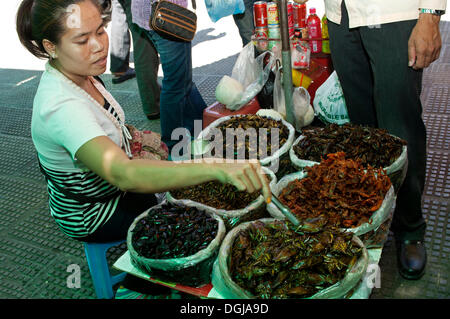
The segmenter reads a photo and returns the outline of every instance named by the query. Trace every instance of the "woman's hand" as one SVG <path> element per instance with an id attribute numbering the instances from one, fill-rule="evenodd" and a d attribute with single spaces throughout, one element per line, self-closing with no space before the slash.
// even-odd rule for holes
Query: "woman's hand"
<path id="1" fill-rule="evenodd" d="M 426 68 L 439 57 L 442 44 L 440 35 L 439 26 L 440 17 L 427 13 L 423 14 L 420 14 L 416 25 L 413 29 L 410 37 L 408 43 L 409 66 L 416 70 Z"/>
<path id="2" fill-rule="evenodd" d="M 246 191 L 250 193 L 261 190 L 264 197 L 267 202 L 270 202 L 271 198 L 271 193 L 268 181 L 258 161 L 254 160 L 237 160 L 231 161 L 214 159 L 214 165 L 218 170 L 217 178 L 220 182 L 232 184 L 241 191 Z"/>

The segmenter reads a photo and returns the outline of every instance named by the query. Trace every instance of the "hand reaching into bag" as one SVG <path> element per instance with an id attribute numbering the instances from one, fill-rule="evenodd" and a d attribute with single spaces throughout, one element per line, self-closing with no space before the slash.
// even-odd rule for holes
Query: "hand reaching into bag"
<path id="1" fill-rule="evenodd" d="M 262 170 L 258 160 L 234 160 L 232 161 L 213 158 L 214 163 L 212 164 L 217 170 L 216 179 L 223 183 L 228 183 L 233 185 L 240 191 L 246 191 L 250 193 L 261 190 L 262 194 L 267 202 L 270 202 L 271 198 L 271 193 L 268 181 Z"/>

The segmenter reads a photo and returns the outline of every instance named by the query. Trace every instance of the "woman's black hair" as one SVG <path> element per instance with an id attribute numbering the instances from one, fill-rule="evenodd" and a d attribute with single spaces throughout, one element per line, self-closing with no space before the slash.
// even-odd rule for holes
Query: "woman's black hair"
<path id="1" fill-rule="evenodd" d="M 50 58 L 44 47 L 42 41 L 46 39 L 57 45 L 61 37 L 65 30 L 64 18 L 69 13 L 68 9 L 70 5 L 85 1 L 90 1 L 98 7 L 106 24 L 110 20 L 111 6 L 111 0 L 23 0 L 18 9 L 16 20 L 16 28 L 20 41 L 30 53 L 39 58 Z"/>

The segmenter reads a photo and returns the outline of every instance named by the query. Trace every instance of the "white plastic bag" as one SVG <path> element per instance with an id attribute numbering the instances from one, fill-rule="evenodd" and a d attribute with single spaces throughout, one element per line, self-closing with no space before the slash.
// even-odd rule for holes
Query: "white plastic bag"
<path id="1" fill-rule="evenodd" d="M 253 42 L 249 42 L 242 50 L 233 68 L 231 77 L 240 83 L 244 87 L 244 91 L 240 100 L 225 106 L 228 109 L 234 111 L 238 110 L 256 96 L 263 88 L 269 77 L 272 66 L 275 60 L 273 53 L 269 51 L 264 52 L 255 58 L 255 51 Z M 269 60 L 265 67 L 264 65 L 264 60 L 266 55 L 269 55 Z"/>
<path id="2" fill-rule="evenodd" d="M 215 91 L 216 100 L 221 103 L 225 105 L 231 105 L 240 101 L 244 93 L 244 89 L 241 83 L 234 79 L 226 75 L 222 77 L 222 78 L 218 84 Z"/>
<path id="3" fill-rule="evenodd" d="M 275 111 L 282 115 L 285 120 L 286 117 L 285 98 L 283 89 L 282 84 L 282 72 L 281 74 L 282 67 L 277 64 L 277 66 L 274 72 L 275 73 L 275 77 L 273 95 L 273 107 Z"/>
<path id="4" fill-rule="evenodd" d="M 132 265 L 146 273 L 164 281 L 177 282 L 186 285 L 194 286 L 197 285 L 203 285 L 210 282 L 210 274 L 220 246 L 226 234 L 226 228 L 224 222 L 221 217 L 211 212 L 205 211 L 205 213 L 216 220 L 218 224 L 218 228 L 216 236 L 207 247 L 199 251 L 193 255 L 179 258 L 159 259 L 146 258 L 138 253 L 133 246 L 133 230 L 142 218 L 146 218 L 148 214 L 151 214 L 153 210 L 160 208 L 167 203 L 165 201 L 150 208 L 136 218 L 128 229 L 126 241 L 131 260 Z"/>
<path id="5" fill-rule="evenodd" d="M 310 96 L 308 92 L 305 88 L 301 87 L 295 87 L 293 94 L 292 101 L 294 112 L 295 120 L 294 118 L 296 131 L 300 131 L 302 127 L 309 125 L 313 121 L 314 117 L 314 111 L 310 103 Z"/>
<path id="6" fill-rule="evenodd" d="M 305 88 L 301 87 L 296 87 L 293 91 L 292 101 L 292 105 L 294 113 L 294 121 L 293 125 L 298 132 L 303 127 L 310 125 L 314 118 L 314 110 L 310 103 L 310 96 L 308 92 Z M 286 119 L 286 112 L 284 91 L 281 82 L 281 68 L 278 68 L 275 72 L 275 77 L 273 97 L 273 101 L 274 109 L 279 113 Z"/>
<path id="7" fill-rule="evenodd" d="M 322 85 L 317 89 L 313 103 L 315 111 L 320 120 L 326 123 L 335 123 L 339 125 L 349 122 L 349 119 L 346 105 L 342 89 L 336 71 L 334 71 Z"/>
<path id="8" fill-rule="evenodd" d="M 405 144 L 402 148 L 402 152 L 398 158 L 390 165 L 383 168 L 390 179 L 396 194 L 403 183 L 406 176 L 407 171 L 408 167 L 408 162 L 407 147 Z M 307 136 L 301 134 L 293 143 L 289 151 L 290 160 L 292 164 L 300 170 L 302 170 L 306 167 L 315 165 L 320 164 L 319 162 L 303 159 L 298 157 L 295 151 L 295 147 Z"/>
<path id="9" fill-rule="evenodd" d="M 243 13 L 245 10 L 245 6 L 243 0 L 205 0 L 205 5 L 209 16 L 212 22 L 216 22 L 220 19 L 227 16 L 237 14 Z"/>
<path id="10" fill-rule="evenodd" d="M 181 205 L 189 207 L 194 207 L 198 209 L 214 214 L 220 217 L 224 222 L 226 227 L 230 229 L 241 222 L 255 219 L 253 215 L 260 215 L 262 209 L 265 209 L 265 198 L 261 195 L 246 207 L 241 209 L 231 210 L 220 209 L 210 206 L 188 199 L 178 199 L 174 198 L 170 192 L 166 192 L 166 197 L 168 202 L 175 205 Z M 269 176 L 270 183 L 269 186 L 274 187 L 277 182 L 277 179 L 274 173 L 269 169 L 265 167 L 262 167 L 263 172 Z"/>
<path id="11" fill-rule="evenodd" d="M 272 166 L 276 166 L 278 161 L 283 155 L 288 153 L 295 139 L 295 128 L 289 123 L 282 119 L 282 123 L 288 128 L 289 132 L 288 138 L 284 144 L 272 154 L 267 154 L 268 156 L 261 159 L 259 161 L 261 165 L 272 169 Z M 214 131 L 218 126 L 227 121 L 233 118 L 239 117 L 243 117 L 248 116 L 243 114 L 236 114 L 238 115 L 224 116 L 219 118 L 213 122 L 208 125 L 205 129 L 201 131 L 197 138 L 199 140 L 211 141 L 211 137 L 214 137 Z M 270 119 L 279 120 L 277 116 L 273 117 L 270 115 L 266 115 L 264 116 Z M 208 149 L 206 153 L 210 153 L 212 149 Z M 210 145 L 215 143 L 213 141 Z M 220 138 L 226 138 L 225 136 Z M 203 155 L 207 157 L 209 155 Z"/>
<path id="12" fill-rule="evenodd" d="M 395 203 L 396 196 L 395 195 L 393 186 L 392 185 L 386 194 L 384 199 L 380 207 L 373 213 L 368 222 L 364 223 L 357 227 L 353 228 L 343 228 L 340 230 L 351 232 L 358 236 L 362 235 L 370 231 L 377 229 L 388 217 L 392 207 Z M 279 196 L 284 188 L 286 188 L 289 183 L 295 180 L 299 180 L 306 177 L 308 172 L 303 171 L 301 172 L 294 173 L 284 176 L 271 190 L 275 196 Z M 273 203 L 267 204 L 267 210 L 272 217 L 279 219 L 285 219 L 285 217 L 277 207 Z"/>
<path id="13" fill-rule="evenodd" d="M 244 230 L 251 226 L 255 221 L 250 221 L 239 225 L 228 232 L 223 241 L 220 248 L 218 257 L 213 267 L 212 278 L 212 283 L 220 295 L 228 299 L 252 299 L 256 298 L 252 294 L 235 283 L 229 271 L 229 262 L 234 242 L 240 231 Z M 358 284 L 365 273 L 367 268 L 369 259 L 367 250 L 361 240 L 357 236 L 353 236 L 353 242 L 363 248 L 361 257 L 357 261 L 346 273 L 343 279 L 333 285 L 318 292 L 312 296 L 305 299 L 333 299 L 342 298 L 353 288 Z M 276 219 L 266 218 L 257 220 L 266 224 L 273 223 Z"/>

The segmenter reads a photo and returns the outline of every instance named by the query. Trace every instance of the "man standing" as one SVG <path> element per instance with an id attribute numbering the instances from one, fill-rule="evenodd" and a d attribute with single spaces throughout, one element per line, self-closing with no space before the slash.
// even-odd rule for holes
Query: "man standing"
<path id="1" fill-rule="evenodd" d="M 439 57 L 441 42 L 439 27 L 440 16 L 446 8 L 446 0 L 365 0 L 325 0 L 325 7 L 328 23 L 332 61 L 341 83 L 348 110 L 350 121 L 357 124 L 383 128 L 408 142 L 408 170 L 405 180 L 398 192 L 392 228 L 397 246 L 397 258 L 400 275 L 408 279 L 418 279 L 424 274 L 426 259 L 424 240 L 426 224 L 422 214 L 421 201 L 425 181 L 426 159 L 426 132 L 422 117 L 422 107 L 420 97 L 422 85 L 422 70 Z"/>
<path id="2" fill-rule="evenodd" d="M 112 0 L 111 4 L 112 8 L 111 21 L 110 54 L 111 61 L 110 66 L 110 70 L 113 75 L 112 82 L 114 84 L 121 83 L 136 76 L 135 70 L 129 66 L 130 48 L 130 33 L 124 10 L 118 0 Z"/>
<path id="3" fill-rule="evenodd" d="M 157 51 L 153 44 L 142 29 L 139 26 L 132 22 L 131 4 L 132 0 L 118 0 L 119 3 L 126 15 L 126 21 L 132 36 L 135 69 L 139 93 L 141 100 L 143 111 L 146 117 L 150 120 L 154 120 L 160 118 L 160 95 L 161 89 L 159 83 L 157 82 L 159 63 L 160 63 Z"/>
<path id="4" fill-rule="evenodd" d="M 248 44 L 251 40 L 254 30 L 254 21 L 253 6 L 254 2 L 259 0 L 243 0 L 245 8 L 245 12 L 238 14 L 233 14 L 233 18 L 237 27 L 244 46 Z"/>

